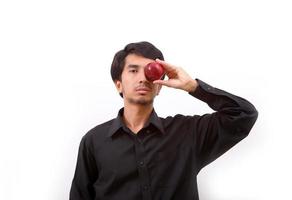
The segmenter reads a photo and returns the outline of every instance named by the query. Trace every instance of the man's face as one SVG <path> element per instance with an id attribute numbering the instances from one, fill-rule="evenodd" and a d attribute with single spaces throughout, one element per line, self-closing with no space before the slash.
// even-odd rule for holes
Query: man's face
<path id="1" fill-rule="evenodd" d="M 151 83 L 147 80 L 144 74 L 144 69 L 147 64 L 155 60 L 150 59 L 134 54 L 129 54 L 125 59 L 125 65 L 123 71 L 121 75 L 121 81 L 116 81 L 115 84 L 119 92 L 123 94 L 124 100 L 134 104 L 147 105 L 152 103 L 155 97 L 159 92 L 162 86 Z"/>

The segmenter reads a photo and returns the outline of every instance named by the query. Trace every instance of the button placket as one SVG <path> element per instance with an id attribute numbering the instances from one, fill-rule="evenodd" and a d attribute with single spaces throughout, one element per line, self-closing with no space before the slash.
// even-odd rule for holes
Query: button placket
<path id="1" fill-rule="evenodd" d="M 146 166 L 145 159 L 145 152 L 143 144 L 138 141 L 138 138 L 136 138 L 135 145 L 136 156 L 137 162 L 137 167 L 138 169 L 140 182 L 143 199 L 149 199 L 151 198 L 150 187 L 149 188 L 150 183 L 149 174 L 148 170 Z"/>

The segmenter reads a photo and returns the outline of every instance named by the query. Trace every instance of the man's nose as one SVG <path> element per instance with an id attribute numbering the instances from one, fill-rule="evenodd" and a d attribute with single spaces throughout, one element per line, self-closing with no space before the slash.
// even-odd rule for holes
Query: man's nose
<path id="1" fill-rule="evenodd" d="M 139 76 L 139 81 L 140 83 L 143 82 L 147 81 L 148 82 L 147 78 L 146 77 L 144 72 L 144 68 L 143 67 L 140 71 Z"/>

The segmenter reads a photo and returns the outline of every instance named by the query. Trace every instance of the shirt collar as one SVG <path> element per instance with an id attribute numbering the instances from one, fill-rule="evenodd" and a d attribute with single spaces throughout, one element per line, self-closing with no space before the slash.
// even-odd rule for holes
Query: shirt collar
<path id="1" fill-rule="evenodd" d="M 126 126 L 123 121 L 122 118 L 124 110 L 124 108 L 121 108 L 118 113 L 117 117 L 114 119 L 111 125 L 107 136 L 110 137 L 114 135 L 120 128 L 122 128 L 126 129 Z M 155 126 L 161 133 L 165 134 L 165 129 L 164 131 L 163 125 L 161 120 L 157 115 L 154 109 L 153 109 L 151 113 L 149 118 L 144 127 L 146 127 L 150 125 L 151 124 Z"/>

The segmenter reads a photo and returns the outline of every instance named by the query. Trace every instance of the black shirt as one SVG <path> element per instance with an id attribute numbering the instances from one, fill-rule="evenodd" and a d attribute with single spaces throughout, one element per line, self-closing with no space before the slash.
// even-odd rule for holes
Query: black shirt
<path id="1" fill-rule="evenodd" d="M 187 116 L 181 115 L 164 118 L 158 117 L 154 110 L 145 126 L 136 134 L 126 127 L 122 120 L 123 110 L 122 108 L 116 118 L 97 126 L 89 131 L 82 139 L 80 144 L 75 174 L 72 183 L 70 194 L 70 200 L 182 200 L 198 200 L 197 182 L 196 177 L 202 168 L 217 158 L 241 140 L 248 135 L 257 118 L 258 114 L 254 106 L 246 100 L 242 98 L 213 87 L 197 79 L 199 85 L 195 91 L 189 94 L 207 103 L 215 112 L 211 114 Z"/>

